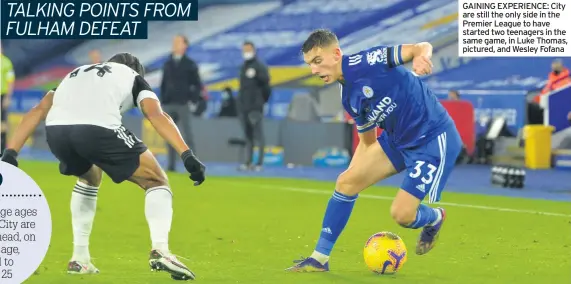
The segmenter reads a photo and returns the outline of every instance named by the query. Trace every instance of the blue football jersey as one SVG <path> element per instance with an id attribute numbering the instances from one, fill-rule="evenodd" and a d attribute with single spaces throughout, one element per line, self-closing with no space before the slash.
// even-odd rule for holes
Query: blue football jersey
<path id="1" fill-rule="evenodd" d="M 435 138 L 447 127 L 454 124 L 450 116 L 435 96 L 419 77 L 402 66 L 401 50 L 402 45 L 389 47 L 385 46 L 377 46 L 342 58 L 342 66 L 344 81 L 340 86 L 343 107 L 354 118 L 359 132 L 366 132 L 378 126 L 386 131 L 395 145 L 402 149 L 420 145 Z"/>

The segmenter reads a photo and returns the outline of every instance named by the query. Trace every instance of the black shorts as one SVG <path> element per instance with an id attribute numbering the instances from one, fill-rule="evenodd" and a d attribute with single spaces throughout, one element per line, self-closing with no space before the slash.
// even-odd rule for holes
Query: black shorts
<path id="1" fill-rule="evenodd" d="M 147 146 L 138 138 L 123 126 L 116 130 L 90 125 L 58 125 L 46 127 L 47 142 L 51 151 L 60 162 L 59 166 L 61 174 L 66 175 L 80 176 L 84 174 L 94 165 L 100 168 L 116 183 L 120 183 L 131 177 L 138 168 L 140 164 L 140 155 L 147 150 Z"/>
<path id="2" fill-rule="evenodd" d="M 8 115 L 8 111 L 4 109 L 5 94 L 4 94 L 0 96 L 0 108 L 1 106 L 0 113 L 0 121 L 3 122 L 7 122 Z"/>

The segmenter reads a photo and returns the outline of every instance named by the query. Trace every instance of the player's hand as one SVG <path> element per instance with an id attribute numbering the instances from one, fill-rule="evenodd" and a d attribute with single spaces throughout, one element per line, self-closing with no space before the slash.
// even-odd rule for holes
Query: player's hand
<path id="1" fill-rule="evenodd" d="M 194 181 L 194 185 L 197 186 L 203 183 L 205 179 L 205 172 L 206 166 L 193 154 L 192 150 L 188 150 L 181 154 L 184 165 L 186 169 L 190 174 L 190 179 Z"/>
<path id="2" fill-rule="evenodd" d="M 414 73 L 420 76 L 424 75 L 428 75 L 432 73 L 433 64 L 428 56 L 417 56 L 413 58 L 412 67 Z"/>
<path id="3" fill-rule="evenodd" d="M 18 163 L 17 158 L 18 153 L 15 150 L 11 149 L 6 149 L 2 155 L 1 160 L 2 161 L 10 164 L 14 166 L 18 167 Z"/>

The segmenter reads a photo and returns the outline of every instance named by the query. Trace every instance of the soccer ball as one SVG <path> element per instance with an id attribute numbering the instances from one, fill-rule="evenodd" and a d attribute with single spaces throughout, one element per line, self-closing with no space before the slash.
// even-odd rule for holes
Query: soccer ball
<path id="1" fill-rule="evenodd" d="M 371 236 L 367 241 L 364 248 L 364 260 L 369 269 L 374 272 L 380 274 L 393 274 L 400 270 L 407 260 L 407 249 L 402 239 L 396 234 L 389 232 L 380 232 Z"/>

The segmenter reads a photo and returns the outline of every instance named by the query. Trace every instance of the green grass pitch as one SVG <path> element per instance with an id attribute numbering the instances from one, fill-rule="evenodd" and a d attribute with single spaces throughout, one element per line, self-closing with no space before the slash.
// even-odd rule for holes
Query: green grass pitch
<path id="1" fill-rule="evenodd" d="M 322 216 L 334 183 L 287 179 L 210 178 L 201 187 L 194 187 L 184 174 L 170 174 L 170 180 L 174 193 L 174 218 L 170 239 L 172 253 L 188 258 L 185 262 L 196 274 L 198 283 L 420 283 L 428 284 L 459 283 L 571 283 L 571 203 L 451 193 L 444 193 L 448 217 L 437 247 L 427 255 L 418 256 L 413 253 L 418 231 L 405 229 L 396 225 L 389 216 L 390 200 L 397 189 L 382 187 L 369 188 L 358 200 L 352 217 L 344 233 L 340 238 L 332 255 L 331 272 L 308 274 L 287 273 L 283 270 L 292 264 L 293 259 L 310 254 L 319 234 Z M 147 261 L 150 244 L 148 229 L 144 216 L 144 192 L 129 182 L 118 186 L 105 177 L 100 190 L 96 217 L 91 242 L 91 252 L 94 264 L 102 271 L 99 275 L 73 276 L 64 273 L 72 251 L 72 240 L 69 205 L 74 178 L 59 176 L 56 163 L 22 161 L 21 168 L 34 178 L 47 196 L 53 218 L 53 232 L 51 246 L 42 265 L 26 283 L 46 284 L 51 283 L 174 283 L 166 273 L 150 272 Z M 368 271 L 362 258 L 363 245 L 369 236 L 378 231 L 393 231 L 403 238 L 409 250 L 408 262 L 398 274 L 390 276 L 376 275 Z M 529 211 L 557 213 L 553 215 L 536 214 Z"/>

